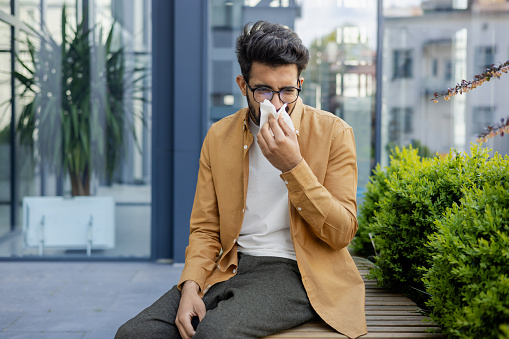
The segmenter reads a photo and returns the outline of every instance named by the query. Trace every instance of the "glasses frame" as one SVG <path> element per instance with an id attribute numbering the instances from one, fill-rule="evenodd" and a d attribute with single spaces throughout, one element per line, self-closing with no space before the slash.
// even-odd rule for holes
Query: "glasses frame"
<path id="1" fill-rule="evenodd" d="M 255 99 L 255 91 L 259 88 L 266 88 L 272 92 L 272 95 L 269 101 L 272 101 L 273 98 L 275 93 L 277 93 L 280 100 L 282 102 L 286 104 L 290 104 L 296 102 L 299 97 L 302 88 L 295 87 L 291 86 L 286 87 L 279 91 L 275 91 L 271 89 L 268 87 L 258 87 L 253 89 L 248 83 L 245 79 L 244 79 L 247 86 L 252 93 L 253 95 L 253 100 L 258 103 L 261 103 Z M 297 95 L 296 99 L 290 102 L 286 102 L 282 100 L 281 95 L 281 91 L 288 88 L 292 88 L 297 90 Z"/>

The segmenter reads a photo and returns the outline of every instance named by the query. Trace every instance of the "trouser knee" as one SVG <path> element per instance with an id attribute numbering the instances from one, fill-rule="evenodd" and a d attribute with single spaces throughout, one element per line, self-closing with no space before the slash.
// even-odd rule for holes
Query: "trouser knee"
<path id="1" fill-rule="evenodd" d="M 124 339 L 135 338 L 135 334 L 132 327 L 128 321 L 127 323 L 123 324 L 117 331 L 116 336 L 115 334 L 115 339 Z"/>
<path id="2" fill-rule="evenodd" d="M 156 321 L 152 322 L 139 321 L 135 318 L 130 320 L 120 327 L 115 335 L 115 339 L 131 339 L 148 338 L 152 339 L 167 338 L 180 338 L 180 335 L 175 327 L 165 323 Z"/>

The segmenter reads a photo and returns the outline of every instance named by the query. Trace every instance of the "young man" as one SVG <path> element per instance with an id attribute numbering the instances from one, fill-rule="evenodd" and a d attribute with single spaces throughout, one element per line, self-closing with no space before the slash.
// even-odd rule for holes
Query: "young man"
<path id="1" fill-rule="evenodd" d="M 258 338 L 299 325 L 318 316 L 338 331 L 350 337 L 357 337 L 367 332 L 364 311 L 364 284 L 346 248 L 357 230 L 356 201 L 357 171 L 354 138 L 351 127 L 334 115 L 304 105 L 298 95 L 304 82 L 300 75 L 309 60 L 309 52 L 295 33 L 280 25 L 257 21 L 250 29 L 247 25 L 237 40 L 237 55 L 242 74 L 235 79 L 243 94 L 247 97 L 248 107 L 214 124 L 210 129 L 202 147 L 198 180 L 190 224 L 191 231 L 185 265 L 179 284 L 119 329 L 116 338 Z M 284 121 L 282 113 L 277 119 L 270 115 L 267 123 L 260 127 L 260 103 L 269 100 L 278 110 L 286 104 L 286 112 L 290 115 L 294 128 Z"/>

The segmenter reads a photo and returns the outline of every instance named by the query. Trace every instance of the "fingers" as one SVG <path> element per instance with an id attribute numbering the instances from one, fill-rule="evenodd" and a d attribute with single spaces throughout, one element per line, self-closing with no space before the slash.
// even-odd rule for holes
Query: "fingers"
<path id="1" fill-rule="evenodd" d="M 268 123 L 263 125 L 257 136 L 257 141 L 264 156 L 274 167 L 284 172 L 286 172 L 294 167 L 302 160 L 302 157 L 296 134 L 284 121 L 281 116 L 279 123 L 273 116 L 269 116 Z"/>
<path id="2" fill-rule="evenodd" d="M 190 314 L 185 314 L 187 315 L 178 316 L 176 319 L 176 324 L 180 334 L 183 339 L 190 339 L 194 336 L 195 332 L 193 327 L 191 323 L 191 320 L 194 315 Z"/>
<path id="3" fill-rule="evenodd" d="M 278 120 L 278 122 L 284 134 L 293 138 L 294 134 L 296 136 L 295 132 L 287 123 L 283 116 L 283 114 L 280 114 Z"/>
<path id="4" fill-rule="evenodd" d="M 199 303 L 198 301 L 195 306 L 195 311 L 200 321 L 205 317 L 206 312 L 206 308 L 204 303 L 202 299 L 201 298 Z"/>
<path id="5" fill-rule="evenodd" d="M 272 132 L 272 133 L 276 139 L 280 138 L 285 136 L 285 134 L 281 128 L 280 124 L 277 122 L 280 121 L 281 113 L 279 116 L 277 121 L 272 114 L 269 115 L 268 124 L 269 126 Z"/>
<path id="6" fill-rule="evenodd" d="M 192 323 L 192 318 L 198 316 L 200 321 L 204 318 L 206 311 L 205 305 L 202 299 L 197 295 L 197 288 L 194 283 L 190 283 L 186 282 L 183 287 L 179 307 L 175 321 L 175 323 L 183 339 L 190 339 L 195 333 Z"/>
<path id="7" fill-rule="evenodd" d="M 261 128 L 257 136 L 258 142 L 261 148 L 262 152 L 266 149 L 275 145 L 274 137 L 271 132 L 270 121 L 275 121 L 274 117 L 269 117 L 269 119 L 268 123 L 264 124 Z"/>

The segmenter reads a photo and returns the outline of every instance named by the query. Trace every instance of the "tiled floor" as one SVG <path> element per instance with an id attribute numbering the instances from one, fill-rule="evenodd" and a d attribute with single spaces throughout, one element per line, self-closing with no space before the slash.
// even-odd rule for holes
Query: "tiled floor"
<path id="1" fill-rule="evenodd" d="M 158 264 L 149 262 L 99 262 L 95 263 L 85 262 L 0 262 L 0 339 L 9 338 L 51 339 L 68 338 L 113 338 L 118 327 L 153 302 L 178 282 L 183 266 Z"/>

